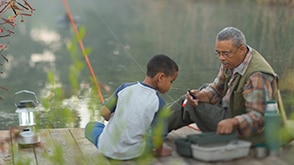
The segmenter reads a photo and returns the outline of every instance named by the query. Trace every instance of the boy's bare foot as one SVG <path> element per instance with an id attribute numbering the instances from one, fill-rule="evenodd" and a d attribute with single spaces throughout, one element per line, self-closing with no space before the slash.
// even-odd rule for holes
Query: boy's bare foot
<path id="1" fill-rule="evenodd" d="M 163 157 L 166 156 L 170 156 L 172 153 L 172 149 L 168 146 L 164 144 L 159 148 L 155 150 L 157 151 L 155 151 L 157 156 Z"/>

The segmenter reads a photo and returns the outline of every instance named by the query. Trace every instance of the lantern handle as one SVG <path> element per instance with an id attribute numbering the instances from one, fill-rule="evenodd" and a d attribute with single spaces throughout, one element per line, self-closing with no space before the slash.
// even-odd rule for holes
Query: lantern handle
<path id="1" fill-rule="evenodd" d="M 35 99 L 35 104 L 38 105 L 39 103 L 39 101 L 36 95 L 33 91 L 25 90 L 20 90 L 22 91 L 15 92 L 15 96 L 22 93 L 25 93 L 33 95 Z M 15 106 L 17 106 L 16 102 L 15 101 Z"/>

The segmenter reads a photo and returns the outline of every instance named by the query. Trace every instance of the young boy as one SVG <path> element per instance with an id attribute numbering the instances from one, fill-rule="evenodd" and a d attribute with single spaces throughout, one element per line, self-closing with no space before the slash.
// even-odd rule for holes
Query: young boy
<path id="1" fill-rule="evenodd" d="M 160 54 L 161 55 L 156 55 L 151 58 L 147 65 L 147 73 L 143 82 L 139 82 L 125 83 L 118 87 L 112 96 L 108 100 L 101 109 L 101 113 L 104 119 L 109 122 L 104 129 L 104 124 L 97 122 L 89 122 L 85 129 L 85 135 L 98 149 L 103 155 L 112 159 L 123 160 L 133 159 L 139 157 L 149 148 L 155 151 L 157 156 L 167 156 L 171 155 L 171 149 L 163 146 L 163 134 L 167 133 L 163 131 L 160 137 L 157 136 L 154 130 L 152 133 L 152 128 L 158 120 L 158 114 L 163 109 L 165 102 L 162 97 L 159 96 L 157 92 L 163 93 L 167 92 L 176 78 L 179 70 L 177 64 L 171 59 L 168 56 Z M 159 145 L 155 145 L 155 147 L 151 147 L 149 142 L 153 140 L 155 139 L 159 139 Z M 152 138 L 146 141 L 146 136 L 151 134 Z M 167 128 L 167 126 L 163 126 L 163 128 Z"/>

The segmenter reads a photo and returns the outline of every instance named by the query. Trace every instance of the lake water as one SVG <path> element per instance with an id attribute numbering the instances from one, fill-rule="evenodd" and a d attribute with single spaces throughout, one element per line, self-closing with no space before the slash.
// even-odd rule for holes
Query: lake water
<path id="1" fill-rule="evenodd" d="M 166 1 L 162 0 L 152 1 L 118 0 L 108 1 L 98 0 L 68 2 L 79 26 L 85 28 L 86 32 L 83 40 L 85 46 L 91 48 L 89 59 L 99 83 L 109 87 L 112 91 L 122 83 L 132 81 L 139 81 L 144 80 L 146 63 L 154 54 L 161 53 L 171 56 L 178 64 L 180 68 L 179 76 L 170 90 L 164 97 L 169 104 L 187 91 L 188 88 L 198 88 L 201 84 L 212 81 L 216 75 L 220 64 L 214 55 L 216 34 L 223 28 L 227 26 L 235 26 L 242 30 L 247 38 L 247 44 L 256 49 L 269 61 L 280 76 L 282 93 L 285 98 L 284 102 L 287 108 L 293 106 L 293 87 L 292 64 L 294 56 L 294 50 L 293 46 L 294 14 L 293 8 L 279 5 L 275 6 L 262 4 L 256 2 L 228 0 L 224 1 L 202 0 L 185 0 L 181 1 L 175 0 Z M 64 86 L 65 100 L 73 95 L 68 77 L 70 68 L 74 62 L 65 46 L 74 34 L 66 19 L 63 4 L 57 0 L 51 0 L 47 2 L 34 1 L 30 3 L 37 9 L 33 17 L 27 17 L 25 22 L 16 29 L 17 33 L 10 39 L 10 47 L 6 52 L 10 59 L 9 63 L 4 65 L 5 69 L 2 83 L 9 88 L 9 92 L 4 93 L 5 98 L 1 104 L 1 130 L 15 123 L 14 114 L 15 109 L 13 101 L 14 92 L 21 89 L 34 90 L 42 98 L 41 90 L 45 88 L 47 82 L 47 74 L 49 70 L 54 71 L 58 79 Z M 74 58 L 84 62 L 84 68 L 76 78 L 80 84 L 88 83 L 91 75 L 82 55 Z M 84 108 L 78 108 L 82 114 L 82 123 L 86 122 L 89 117 L 89 113 L 85 112 Z M 103 97 L 107 98 L 111 92 L 102 89 Z M 47 6 L 51 6 L 49 11 Z"/>

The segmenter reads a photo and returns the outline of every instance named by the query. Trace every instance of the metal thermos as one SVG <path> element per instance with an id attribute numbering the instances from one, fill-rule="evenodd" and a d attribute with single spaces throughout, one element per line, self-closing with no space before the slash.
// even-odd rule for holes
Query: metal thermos
<path id="1" fill-rule="evenodd" d="M 280 134 L 281 118 L 277 105 L 276 101 L 274 100 L 270 100 L 272 101 L 268 101 L 264 116 L 265 128 L 265 138 L 266 146 L 269 152 L 270 157 L 271 156 L 275 156 L 279 154 L 278 153 L 281 143 L 280 140 Z"/>

